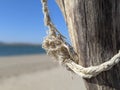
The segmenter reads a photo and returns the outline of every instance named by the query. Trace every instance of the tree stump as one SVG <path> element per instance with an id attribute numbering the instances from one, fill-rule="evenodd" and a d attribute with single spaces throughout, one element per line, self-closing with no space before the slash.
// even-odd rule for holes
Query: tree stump
<path id="1" fill-rule="evenodd" d="M 106 61 L 107 61 L 120 50 L 120 0 L 57 0 L 57 2 L 62 11 L 63 14 L 67 23 L 71 40 L 74 50 L 76 51 L 79 56 L 79 64 L 86 67 L 98 65 Z M 93 78 L 84 80 L 86 85 L 87 90 L 120 90 L 120 63 L 116 65 L 111 69 L 111 70 L 104 72 Z"/>

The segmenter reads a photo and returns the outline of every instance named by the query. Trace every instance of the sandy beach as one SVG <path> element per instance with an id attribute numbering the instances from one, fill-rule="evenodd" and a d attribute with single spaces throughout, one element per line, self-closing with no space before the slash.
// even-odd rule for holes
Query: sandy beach
<path id="1" fill-rule="evenodd" d="M 14 56 L 4 57 L 0 57 L 0 90 L 86 90 L 82 79 L 79 76 L 75 75 L 68 71 L 64 68 L 58 65 L 55 61 L 51 59 L 51 57 L 44 55 L 29 55 L 25 56 Z"/>

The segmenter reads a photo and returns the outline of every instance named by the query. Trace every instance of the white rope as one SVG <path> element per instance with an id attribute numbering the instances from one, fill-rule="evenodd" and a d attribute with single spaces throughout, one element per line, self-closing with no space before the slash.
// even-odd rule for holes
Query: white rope
<path id="1" fill-rule="evenodd" d="M 73 49 L 69 44 L 65 42 L 64 37 L 55 27 L 53 23 L 51 21 L 48 10 L 47 1 L 48 0 L 42 0 L 43 10 L 44 15 L 44 19 L 45 25 L 49 27 L 49 33 L 48 35 L 43 42 L 42 47 L 46 50 L 47 54 L 53 57 L 58 61 L 59 61 L 59 63 L 67 67 L 68 67 L 68 69 L 79 75 L 84 78 L 89 78 L 94 77 L 100 73 L 104 71 L 106 71 L 112 68 L 115 64 L 119 63 L 120 59 L 120 50 L 119 53 L 113 56 L 109 61 L 105 62 L 104 63 L 97 66 L 85 67 L 82 66 L 78 64 L 79 58 L 78 60 L 78 56 Z"/>

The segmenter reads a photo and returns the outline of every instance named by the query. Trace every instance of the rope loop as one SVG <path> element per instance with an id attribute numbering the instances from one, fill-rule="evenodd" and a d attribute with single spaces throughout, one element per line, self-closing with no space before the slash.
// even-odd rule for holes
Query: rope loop
<path id="1" fill-rule="evenodd" d="M 110 60 L 99 65 L 98 66 L 84 67 L 78 64 L 79 59 L 77 54 L 75 52 L 73 48 L 64 40 L 65 38 L 56 28 L 52 22 L 50 17 L 49 14 L 47 3 L 47 0 L 42 0 L 43 10 L 44 15 L 44 19 L 45 25 L 49 28 L 49 32 L 47 36 L 44 40 L 42 46 L 46 51 L 48 55 L 49 55 L 55 58 L 60 64 L 65 66 L 71 71 L 72 71 L 77 74 L 84 78 L 90 78 L 94 77 L 100 73 L 104 71 L 106 71 L 110 69 L 115 65 L 119 63 L 120 59 L 120 52 L 113 56 Z"/>

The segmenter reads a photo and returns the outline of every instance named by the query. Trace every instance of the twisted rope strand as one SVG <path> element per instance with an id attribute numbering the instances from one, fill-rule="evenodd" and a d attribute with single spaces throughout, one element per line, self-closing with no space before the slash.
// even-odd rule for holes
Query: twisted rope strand
<path id="1" fill-rule="evenodd" d="M 53 33 L 54 32 L 55 33 L 56 32 L 62 36 L 64 38 L 65 38 L 55 27 L 51 20 L 49 13 L 47 2 L 47 0 L 42 0 L 43 9 L 44 17 L 44 22 L 45 24 L 49 29 L 50 30 L 49 33 Z"/>
<path id="2" fill-rule="evenodd" d="M 44 16 L 44 20 L 46 27 L 47 25 L 49 29 L 49 33 L 43 42 L 42 47 L 46 50 L 47 54 L 53 57 L 58 61 L 59 61 L 59 63 L 65 66 L 70 70 L 84 78 L 90 78 L 94 77 L 100 73 L 104 71 L 106 71 L 110 69 L 115 65 L 120 62 L 120 52 L 113 56 L 110 60 L 99 65 L 98 66 L 84 67 L 80 65 L 78 65 L 78 60 L 79 62 L 78 56 L 68 43 L 64 40 L 64 36 L 57 30 L 52 22 L 50 17 L 49 14 L 47 3 L 47 0 L 42 0 L 43 10 Z"/>

